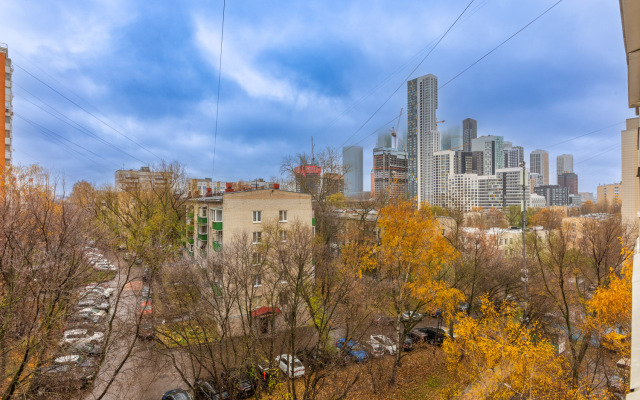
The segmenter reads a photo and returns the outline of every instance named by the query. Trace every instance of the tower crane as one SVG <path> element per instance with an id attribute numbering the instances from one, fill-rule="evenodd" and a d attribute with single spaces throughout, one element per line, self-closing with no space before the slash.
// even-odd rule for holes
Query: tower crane
<path id="1" fill-rule="evenodd" d="M 391 134 L 393 138 L 393 148 L 397 148 L 397 130 L 399 126 L 400 121 L 403 110 L 403 108 L 401 108 L 400 114 L 399 114 L 397 123 L 395 127 L 392 127 L 391 132 Z"/>

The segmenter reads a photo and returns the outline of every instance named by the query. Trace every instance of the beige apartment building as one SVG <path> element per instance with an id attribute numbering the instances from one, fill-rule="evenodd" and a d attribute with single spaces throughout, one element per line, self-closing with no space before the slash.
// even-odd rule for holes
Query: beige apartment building
<path id="1" fill-rule="evenodd" d="M 602 204 L 610 203 L 613 201 L 622 201 L 622 192 L 623 194 L 622 186 L 622 182 L 617 183 L 600 185 L 597 188 L 597 203 Z"/>
<path id="2" fill-rule="evenodd" d="M 138 170 L 117 170 L 115 173 L 115 181 L 116 189 L 121 191 L 140 190 L 149 190 L 154 187 L 164 186 L 170 183 L 172 172 L 165 172 L 153 171 L 148 167 L 142 167 Z"/>
<path id="3" fill-rule="evenodd" d="M 245 239 L 257 247 L 253 255 L 257 266 L 261 262 L 260 244 L 266 239 L 265 229 L 277 223 L 279 240 L 285 242 L 287 238 L 288 228 L 298 223 L 312 232 L 315 228 L 310 194 L 292 192 L 275 189 L 260 189 L 256 190 L 220 193 L 189 200 L 188 205 L 185 246 L 187 254 L 203 262 L 213 257 L 227 245 L 231 245 L 232 241 Z M 284 324 L 284 316 L 280 316 L 281 310 L 286 310 L 288 300 L 280 298 L 274 306 L 272 297 L 273 283 L 278 286 L 277 290 L 287 292 L 286 282 L 281 282 L 279 277 L 268 276 L 264 270 L 252 276 L 252 291 L 255 296 L 251 310 L 236 309 L 231 317 L 240 325 L 240 317 L 251 315 L 261 333 L 268 333 Z M 305 310 L 300 310 L 298 323 L 305 324 L 308 316 Z M 309 265 L 310 276 L 313 276 L 313 265 Z"/>

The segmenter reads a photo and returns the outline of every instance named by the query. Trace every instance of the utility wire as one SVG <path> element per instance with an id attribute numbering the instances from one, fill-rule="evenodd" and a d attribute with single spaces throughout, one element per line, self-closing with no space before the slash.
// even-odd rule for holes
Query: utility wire
<path id="1" fill-rule="evenodd" d="M 575 163 L 574 165 L 577 165 L 590 160 L 597 157 L 616 149 L 620 147 L 621 145 L 622 144 L 618 143 L 614 145 L 607 148 L 607 149 L 597 153 L 585 159 L 580 160 L 580 161 Z"/>
<path id="2" fill-rule="evenodd" d="M 38 100 L 56 113 L 68 120 L 68 122 L 53 114 L 39 105 L 20 95 L 17 96 L 64 123 L 86 135 L 95 139 L 121 153 L 143 164 L 147 164 L 146 162 L 130 154 L 121 148 L 102 138 L 89 129 L 66 116 L 22 87 L 16 84 L 13 84 L 16 86 Z"/>
<path id="3" fill-rule="evenodd" d="M 576 136 L 572 138 L 562 141 L 546 147 L 543 149 L 549 149 L 558 145 L 566 143 L 591 134 L 603 131 L 603 130 L 611 128 L 615 126 L 620 125 L 625 123 L 625 121 L 620 121 L 622 122 L 615 123 L 610 125 L 590 132 Z"/>
<path id="4" fill-rule="evenodd" d="M 539 19 L 563 1 L 564 0 L 559 0 L 535 18 L 502 42 L 470 65 L 463 70 L 441 86 L 439 87 L 439 91 L 440 90 L 456 79 L 477 64 L 496 50 L 505 44 Z"/>
<path id="5" fill-rule="evenodd" d="M 392 97 L 404 86 L 406 82 L 411 76 L 423 63 L 436 48 L 439 44 L 446 36 L 474 2 L 476 0 L 471 0 L 469 3 L 439 39 L 436 43 L 422 59 L 408 75 L 401 83 L 383 103 L 380 107 L 378 107 L 370 117 L 348 138 L 344 142 L 341 147 L 343 147 L 354 136 L 376 115 L 379 110 L 383 108 Z"/>
<path id="6" fill-rule="evenodd" d="M 212 177 L 214 176 L 215 168 L 215 162 L 217 139 L 219 108 L 220 91 L 221 81 L 221 75 L 222 55 L 223 45 L 224 31 L 224 27 L 226 4 L 226 0 L 223 0 L 222 22 L 221 27 L 221 36 L 220 47 L 218 83 L 216 105 L 216 116 L 215 120 L 214 141 L 213 153 L 212 168 Z"/>
<path id="7" fill-rule="evenodd" d="M 398 118 L 396 115 L 395 117 L 390 120 L 379 127 L 373 131 L 368 135 L 362 139 L 358 142 L 352 145 L 355 146 L 359 144 L 370 137 L 374 134 L 378 132 L 391 123 L 395 122 Z"/>
<path id="8" fill-rule="evenodd" d="M 156 155 L 144 146 L 132 139 L 127 135 L 123 133 L 97 116 L 96 115 L 65 95 L 30 72 L 23 67 L 15 63 L 12 64 L 19 68 L 38 81 L 68 101 L 88 114 L 101 123 L 128 140 L 151 154 L 161 160 L 163 159 Z M 147 163 L 143 162 L 143 164 L 149 164 Z"/>

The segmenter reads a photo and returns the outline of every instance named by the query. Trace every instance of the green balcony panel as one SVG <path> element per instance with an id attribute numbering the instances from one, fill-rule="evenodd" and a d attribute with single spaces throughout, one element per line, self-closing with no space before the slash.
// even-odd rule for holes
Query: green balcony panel
<path id="1" fill-rule="evenodd" d="M 189 212 L 188 215 L 189 218 L 193 219 L 194 215 L 194 214 L 193 212 Z"/>
<path id="2" fill-rule="evenodd" d="M 312 226 L 314 226 L 315 228 L 316 224 L 316 219 L 314 218 L 312 218 Z"/>
<path id="3" fill-rule="evenodd" d="M 192 238 L 187 238 L 187 242 L 191 244 L 192 244 L 194 243 L 194 239 Z"/>
<path id="4" fill-rule="evenodd" d="M 205 217 L 200 217 L 200 215 L 197 219 L 199 224 L 206 224 L 207 222 L 207 218 Z"/>
<path id="5" fill-rule="evenodd" d="M 213 242 L 212 245 L 213 250 L 216 251 L 220 251 L 222 248 L 222 244 L 217 242 Z"/>
<path id="6" fill-rule="evenodd" d="M 194 230 L 194 226 L 192 225 L 190 225 L 187 227 L 188 231 L 193 232 Z"/>
<path id="7" fill-rule="evenodd" d="M 207 241 L 207 234 L 200 234 L 199 232 L 198 237 L 199 239 L 203 241 Z"/>
<path id="8" fill-rule="evenodd" d="M 219 231 L 223 230 L 223 223 L 221 222 L 212 222 L 212 228 Z"/>

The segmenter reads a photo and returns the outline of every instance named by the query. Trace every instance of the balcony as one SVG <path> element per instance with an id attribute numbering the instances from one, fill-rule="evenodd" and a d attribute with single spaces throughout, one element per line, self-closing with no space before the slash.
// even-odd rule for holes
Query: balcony
<path id="1" fill-rule="evenodd" d="M 202 234 L 203 233 L 198 233 L 198 237 L 201 241 L 205 241 L 206 243 L 207 239 L 207 235 L 206 233 Z"/>
<path id="2" fill-rule="evenodd" d="M 207 217 L 204 217 L 198 216 L 197 220 L 199 224 L 207 224 Z"/>
<path id="3" fill-rule="evenodd" d="M 191 244 L 194 244 L 194 239 L 192 238 L 187 238 L 187 242 Z"/>
<path id="4" fill-rule="evenodd" d="M 219 231 L 223 230 L 223 223 L 221 222 L 212 222 L 212 228 L 215 230 Z"/>
<path id="5" fill-rule="evenodd" d="M 222 247 L 222 244 L 217 242 L 213 242 L 212 245 L 213 250 L 217 252 L 217 251 L 221 251 Z"/>
<path id="6" fill-rule="evenodd" d="M 192 212 L 190 212 L 187 214 L 188 218 L 193 219 L 194 217 L 194 213 Z"/>

